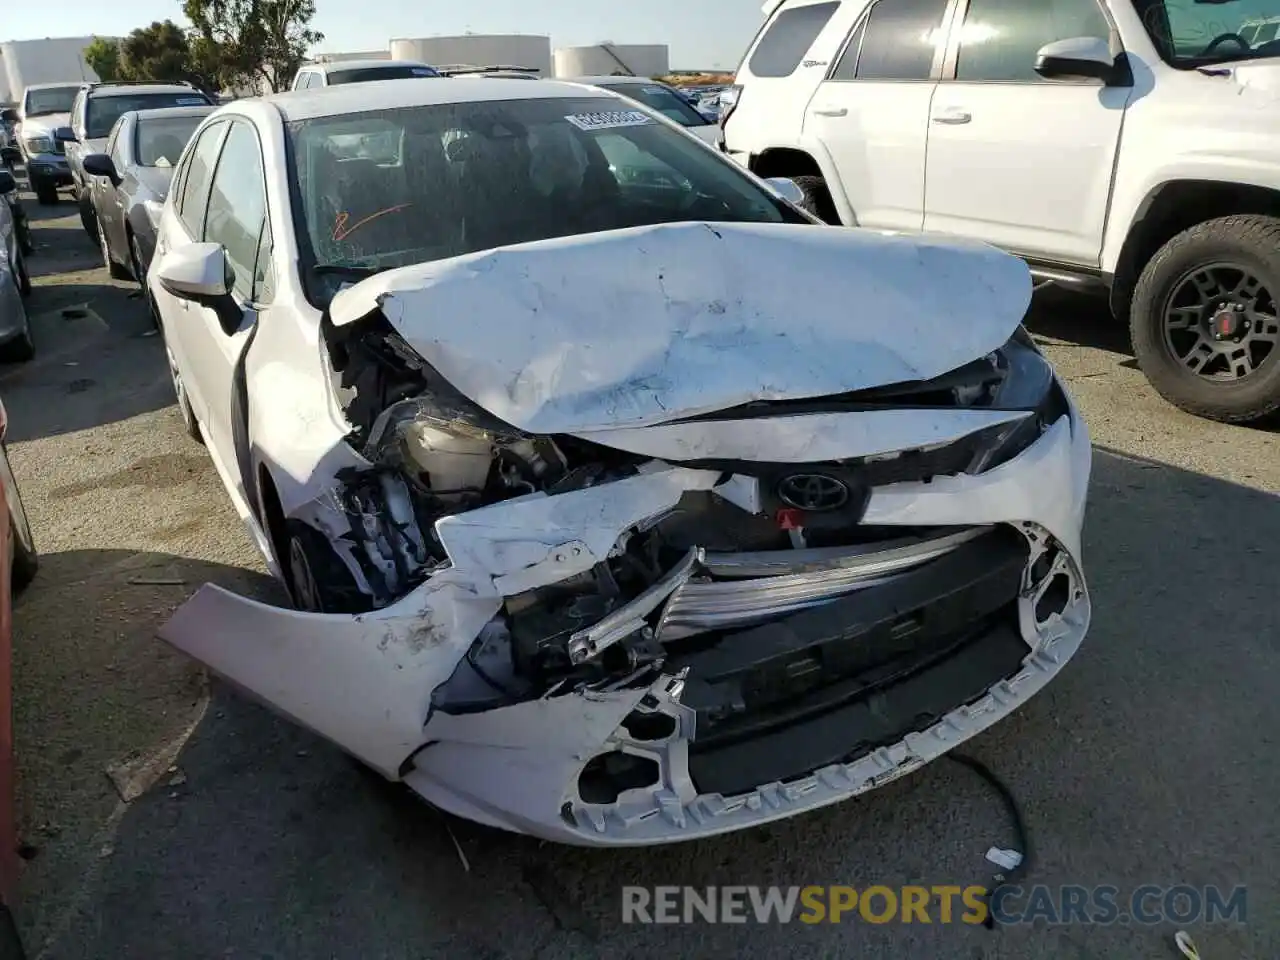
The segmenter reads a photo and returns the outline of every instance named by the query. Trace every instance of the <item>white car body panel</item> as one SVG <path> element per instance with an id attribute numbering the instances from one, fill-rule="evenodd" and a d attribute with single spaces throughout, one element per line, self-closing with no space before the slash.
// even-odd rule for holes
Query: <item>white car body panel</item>
<path id="1" fill-rule="evenodd" d="M 562 791 L 589 758 L 627 739 L 618 726 L 648 692 L 679 714 L 679 702 L 667 694 L 674 678 L 662 677 L 647 690 L 583 691 L 462 717 L 430 712 L 430 693 L 449 676 L 502 601 L 501 583 L 524 564 L 535 573 L 512 588 L 559 581 L 621 535 L 636 518 L 675 502 L 682 491 L 711 483 L 706 472 L 674 469 L 558 496 L 523 498 L 444 519 L 437 525 L 456 566 L 434 576 L 392 607 L 360 616 L 316 615 L 267 606 L 210 585 L 201 588 L 160 631 L 164 639 L 391 778 L 412 761 L 403 779 L 416 791 L 445 810 L 482 822 L 564 843 L 630 845 L 693 839 L 762 823 L 846 799 L 916 768 L 994 724 L 1046 684 L 1075 653 L 1089 626 L 1091 608 L 1080 568 L 1080 528 L 1092 461 L 1088 431 L 1074 409 L 1021 456 L 985 474 L 892 485 L 874 490 L 865 518 L 872 524 L 1014 523 L 1049 532 L 1065 546 L 1078 599 L 1040 632 L 1028 626 L 1025 670 L 930 728 L 853 762 L 818 771 L 808 783 L 764 786 L 756 794 L 733 798 L 696 794 L 685 772 L 607 808 L 569 801 Z M 687 728 L 669 742 L 627 745 L 659 756 L 666 771 L 676 769 Z M 536 565 L 556 539 L 566 547 L 589 545 L 573 564 Z M 566 801 L 573 803 L 573 826 L 560 815 Z"/>
<path id="2" fill-rule="evenodd" d="M 758 480 L 696 465 L 696 459 L 789 462 L 896 455 L 1024 421 L 1026 411 L 943 407 L 787 415 L 749 424 L 728 419 L 672 423 L 760 399 L 805 399 L 944 375 L 1005 345 L 1026 310 L 1032 284 L 1023 264 L 986 246 L 806 227 L 688 223 L 526 244 L 378 274 L 334 298 L 327 318 L 346 335 L 379 310 L 408 343 L 470 400 L 526 432 L 565 433 L 652 458 L 633 475 L 553 495 L 539 491 L 436 518 L 433 531 L 448 560 L 388 605 L 359 615 L 306 613 L 262 604 L 206 584 L 159 631 L 165 640 L 391 779 L 399 779 L 440 808 L 489 824 L 561 842 L 590 845 L 652 844 L 712 835 L 834 803 L 909 772 L 1001 719 L 1049 681 L 1074 653 L 1087 630 L 1091 608 L 1080 565 L 1080 533 L 1091 457 L 1087 430 L 1072 407 L 1013 458 L 980 474 L 935 475 L 930 482 L 886 483 L 871 488 L 863 522 L 888 527 L 1012 525 L 1029 541 L 1033 562 L 1051 538 L 1073 593 L 1062 613 L 1037 624 L 1029 563 L 1017 604 L 1025 654 L 1020 671 L 899 742 L 784 785 L 765 783 L 739 795 L 698 794 L 687 768 L 695 714 L 680 700 L 683 678 L 659 672 L 648 686 L 618 682 L 550 689 L 536 699 L 471 713 L 448 713 L 432 704 L 474 657 L 494 656 L 489 630 L 507 598 L 593 570 L 639 529 L 694 492 L 762 513 Z M 276 576 L 282 575 L 255 478 L 270 476 L 283 514 L 339 542 L 350 528 L 338 498 L 340 470 L 371 471 L 330 385 L 321 313 L 307 302 L 298 273 L 281 121 L 385 105 L 583 94 L 571 86 L 457 79 L 439 84 L 370 83 L 230 104 L 204 122 L 240 117 L 259 129 L 274 250 L 275 296 L 262 311 L 248 311 L 233 352 L 204 349 L 218 322 L 204 307 L 178 308 L 158 282 L 164 253 L 192 243 L 167 199 L 149 288 L 160 307 L 165 336 L 201 353 L 198 364 L 180 354 L 184 371 L 210 368 L 206 381 L 227 391 L 239 362 L 250 402 L 239 425 L 228 395 L 206 396 L 199 415 L 219 475 Z M 626 791 L 612 804 L 585 803 L 574 784 L 591 758 L 614 749 L 652 759 L 662 771 L 658 784 Z M 635 741 L 621 724 L 635 710 L 652 710 L 676 721 L 670 737 Z"/>
<path id="3" fill-rule="evenodd" d="M 1020 321 L 1032 296 L 1029 273 L 1019 261 L 985 245 L 812 228 L 806 225 L 677 223 L 542 241 L 388 271 L 337 294 L 329 310 L 338 327 L 380 309 L 415 350 L 466 396 L 508 423 L 532 433 L 575 433 L 665 422 L 761 400 L 800 399 L 936 377 L 1001 347 Z M 795 297 L 805 290 L 808 308 L 798 315 Z"/>

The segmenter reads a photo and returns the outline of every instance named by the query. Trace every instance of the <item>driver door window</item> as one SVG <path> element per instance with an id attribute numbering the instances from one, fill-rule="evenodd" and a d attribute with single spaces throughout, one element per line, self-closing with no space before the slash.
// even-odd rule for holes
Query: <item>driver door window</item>
<path id="1" fill-rule="evenodd" d="M 235 277 L 234 288 L 238 297 L 245 301 L 253 301 L 255 291 L 255 271 L 266 212 L 265 181 L 262 156 L 256 133 L 246 122 L 232 122 L 212 182 L 203 236 L 203 240 L 221 244 Z"/>
<path id="2" fill-rule="evenodd" d="M 215 123 L 206 128 L 189 154 L 185 167 L 179 206 L 180 217 L 192 241 L 197 242 L 203 239 L 205 217 L 213 169 L 226 131 L 227 123 Z"/>
<path id="3" fill-rule="evenodd" d="M 1043 80 L 1033 69 L 1039 48 L 1053 41 L 1081 37 L 1109 38 L 1112 32 L 1109 23 L 1095 0 L 1037 0 L 1033 4 L 1022 0 L 970 0 L 960 36 L 955 79 L 960 81 L 1034 83 L 1064 82 Z M 1098 85 L 1099 80 L 1078 81 Z"/>
<path id="4" fill-rule="evenodd" d="M 1103 85 L 1100 81 L 1046 81 L 1033 72 L 1038 49 L 1053 41 L 1087 36 L 1110 41 L 1113 31 L 1096 0 L 970 0 L 962 25 L 952 27 L 949 47 L 957 54 L 954 76 L 942 75 L 929 110 L 924 229 L 983 240 L 1027 258 L 1095 268 L 1099 265 L 1107 205 L 1122 119 L 1133 88 Z"/>

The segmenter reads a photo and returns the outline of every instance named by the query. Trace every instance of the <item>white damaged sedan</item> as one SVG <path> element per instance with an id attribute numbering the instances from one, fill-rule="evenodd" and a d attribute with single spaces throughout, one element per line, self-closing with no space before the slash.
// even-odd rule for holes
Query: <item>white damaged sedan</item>
<path id="1" fill-rule="evenodd" d="M 1086 430 L 1061 384 L 1020 325 L 1032 293 L 1026 266 L 990 247 L 819 226 L 766 185 L 663 118 L 605 92 L 568 84 L 457 78 L 446 83 L 381 82 L 234 101 L 205 120 L 176 168 L 148 278 L 187 429 L 204 440 L 235 505 L 298 610 L 268 606 L 206 584 L 161 629 L 167 641 L 436 806 L 476 821 L 565 843 L 606 846 L 666 843 L 746 828 L 846 799 L 911 771 L 994 724 L 1043 687 L 1078 649 L 1091 618 L 1079 542 L 1092 455 Z"/>

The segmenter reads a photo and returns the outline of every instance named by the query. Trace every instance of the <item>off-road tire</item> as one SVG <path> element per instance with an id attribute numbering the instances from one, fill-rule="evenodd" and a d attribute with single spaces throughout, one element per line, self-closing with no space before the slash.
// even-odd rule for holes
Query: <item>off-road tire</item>
<path id="1" fill-rule="evenodd" d="M 817 176 L 801 176 L 792 178 L 804 195 L 804 199 L 799 205 L 808 212 L 818 217 L 826 223 L 834 225 L 841 225 L 841 221 L 824 178 Z"/>
<path id="2" fill-rule="evenodd" d="M 1280 218 L 1257 215 L 1237 215 L 1203 222 L 1184 231 L 1166 243 L 1145 266 L 1136 285 L 1130 311 L 1130 328 L 1132 343 L 1139 366 L 1156 391 L 1169 402 L 1192 415 L 1227 423 L 1246 423 L 1260 420 L 1280 410 L 1280 345 L 1275 346 L 1251 375 L 1238 381 L 1216 383 L 1187 369 L 1166 347 L 1164 337 L 1164 308 L 1179 281 L 1200 264 L 1237 263 L 1262 279 L 1272 296 L 1280 299 Z"/>

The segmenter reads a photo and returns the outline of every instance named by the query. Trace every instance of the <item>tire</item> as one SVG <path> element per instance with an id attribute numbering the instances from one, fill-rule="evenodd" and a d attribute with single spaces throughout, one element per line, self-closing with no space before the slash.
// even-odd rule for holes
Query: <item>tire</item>
<path id="1" fill-rule="evenodd" d="M 199 424 L 195 416 L 185 389 L 180 372 L 177 367 L 176 360 L 166 343 L 166 353 L 175 394 L 176 401 L 184 426 L 185 431 L 189 437 L 199 443 L 204 444 L 204 439 Z"/>
<path id="2" fill-rule="evenodd" d="M 32 291 L 32 282 L 26 264 L 26 255 L 20 246 L 18 253 L 18 257 L 15 267 L 15 274 L 19 291 L 22 297 L 29 297 Z"/>
<path id="3" fill-rule="evenodd" d="M 130 265 L 131 274 L 140 287 L 142 297 L 145 302 L 151 322 L 157 330 L 161 329 L 159 316 L 147 285 L 147 268 L 143 264 L 140 243 L 132 230 L 127 228 L 126 232 L 129 245 Z"/>
<path id="4" fill-rule="evenodd" d="M 834 225 L 842 225 L 824 178 L 816 176 L 802 176 L 792 178 L 805 196 L 800 206 L 826 223 Z"/>
<path id="5" fill-rule="evenodd" d="M 37 202 L 43 206 L 50 206 L 57 205 L 60 199 L 57 190 L 56 184 L 45 180 L 32 180 L 31 187 L 37 198 Z"/>
<path id="6" fill-rule="evenodd" d="M 99 233 L 96 214 L 86 190 L 81 188 L 79 192 L 78 201 L 80 219 L 85 232 L 94 243 L 99 243 Z"/>
<path id="7" fill-rule="evenodd" d="M 365 612 L 371 609 L 371 605 L 355 584 L 354 578 L 323 535 L 300 521 L 291 519 L 285 521 L 286 555 L 282 560 L 282 567 L 294 605 L 297 609 L 309 612 L 351 614 Z"/>
<path id="8" fill-rule="evenodd" d="M 104 265 L 108 271 L 110 278 L 114 280 L 121 280 L 130 279 L 131 275 L 127 268 L 116 263 L 111 257 L 107 237 L 105 230 L 98 229 L 98 240 Z"/>
<path id="9" fill-rule="evenodd" d="M 1196 416 L 1227 423 L 1250 423 L 1280 411 L 1280 320 L 1276 320 L 1280 295 L 1280 218 L 1244 214 L 1203 222 L 1172 238 L 1145 266 L 1135 288 L 1130 313 L 1131 338 L 1139 366 L 1156 391 L 1173 405 Z M 1256 289 L 1235 278 L 1248 275 L 1257 285 Z"/>
<path id="10" fill-rule="evenodd" d="M 38 557 L 29 523 L 17 483 L 11 472 L 7 451 L 0 451 L 0 468 L 5 474 L 2 481 L 10 493 L 9 511 L 10 515 L 11 584 L 13 591 L 22 591 L 34 578 L 38 568 Z"/>

